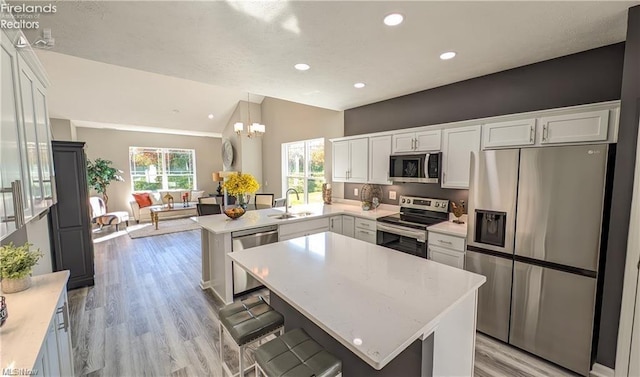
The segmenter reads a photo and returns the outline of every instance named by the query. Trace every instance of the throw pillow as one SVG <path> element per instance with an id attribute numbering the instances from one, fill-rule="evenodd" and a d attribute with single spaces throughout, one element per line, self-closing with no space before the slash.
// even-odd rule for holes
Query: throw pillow
<path id="1" fill-rule="evenodd" d="M 152 205 L 163 205 L 162 197 L 160 193 L 158 192 L 154 192 L 149 194 L 152 202 Z"/>
<path id="2" fill-rule="evenodd" d="M 200 197 L 203 197 L 205 192 L 203 191 L 194 191 L 196 190 L 192 191 L 191 190 L 190 201 L 195 202 L 197 202 Z"/>
<path id="3" fill-rule="evenodd" d="M 135 194 L 134 192 L 133 196 L 140 208 L 144 208 L 152 205 L 151 197 L 150 199 L 149 193 L 145 193 Z"/>

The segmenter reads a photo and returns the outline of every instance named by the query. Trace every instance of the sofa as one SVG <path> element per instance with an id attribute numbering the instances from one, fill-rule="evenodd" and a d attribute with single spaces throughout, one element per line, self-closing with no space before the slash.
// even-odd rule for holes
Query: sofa
<path id="1" fill-rule="evenodd" d="M 169 203 L 165 197 L 168 194 L 172 196 L 174 200 L 174 205 L 175 211 L 159 213 L 159 219 L 166 219 L 188 217 L 197 215 L 196 205 L 200 197 L 206 196 L 205 191 L 187 190 L 170 190 L 166 191 L 148 192 L 144 191 L 133 193 L 136 194 L 148 193 L 151 200 L 151 206 L 146 206 L 141 208 L 132 194 L 129 202 L 131 207 L 133 216 L 137 223 L 151 221 L 151 208 L 161 206 L 165 206 Z M 189 206 L 183 209 L 182 196 L 185 193 L 189 193 Z"/>

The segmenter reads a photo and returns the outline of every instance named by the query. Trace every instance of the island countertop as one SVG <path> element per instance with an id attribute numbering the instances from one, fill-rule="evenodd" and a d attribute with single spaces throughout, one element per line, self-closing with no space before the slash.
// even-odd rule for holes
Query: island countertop
<path id="1" fill-rule="evenodd" d="M 26 370 L 34 368 L 39 352 L 48 333 L 49 326 L 57 307 L 60 296 L 66 289 L 66 285 L 69 278 L 69 271 L 61 271 L 32 277 L 32 286 L 24 291 L 5 295 L 8 314 L 6 322 L 0 329 L 0 336 L 2 344 L 0 348 L 0 358 L 3 368 L 9 368 L 21 370 Z"/>
<path id="2" fill-rule="evenodd" d="M 230 258 L 260 281 L 272 291 L 375 369 L 381 369 L 414 341 L 431 334 L 448 312 L 478 289 L 487 279 L 483 276 L 337 234 L 326 232 L 227 254 Z"/>
<path id="3" fill-rule="evenodd" d="M 290 209 L 290 213 L 309 212 L 312 214 L 296 218 L 286 219 L 278 219 L 273 217 L 284 213 L 284 208 L 276 208 L 248 211 L 239 219 L 231 220 L 225 214 L 194 217 L 190 218 L 204 228 L 215 234 L 226 233 L 272 225 L 279 225 L 298 222 L 318 218 L 340 215 L 349 215 L 374 220 L 381 217 L 393 214 L 399 212 L 396 206 L 386 206 L 375 210 L 363 211 L 359 206 L 337 203 L 329 205 L 321 205 L 323 204 L 297 206 Z"/>

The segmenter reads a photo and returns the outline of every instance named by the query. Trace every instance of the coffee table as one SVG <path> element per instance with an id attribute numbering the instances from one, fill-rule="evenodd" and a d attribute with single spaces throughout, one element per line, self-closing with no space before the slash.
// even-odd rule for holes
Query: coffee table
<path id="1" fill-rule="evenodd" d="M 165 205 L 166 206 L 157 206 L 150 208 L 150 213 L 152 224 L 154 224 L 156 230 L 158 230 L 159 220 L 159 213 L 182 212 L 194 212 L 191 214 L 187 214 L 187 216 L 191 216 L 196 214 L 196 207 L 193 205 L 188 207 L 184 207 L 181 205 L 175 206 L 171 208 Z"/>

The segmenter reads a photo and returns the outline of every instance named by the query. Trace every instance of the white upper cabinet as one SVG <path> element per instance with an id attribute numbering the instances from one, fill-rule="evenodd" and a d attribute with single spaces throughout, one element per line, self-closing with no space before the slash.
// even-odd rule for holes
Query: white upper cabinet
<path id="1" fill-rule="evenodd" d="M 344 182 L 365 183 L 368 178 L 368 138 L 360 138 L 333 142 L 333 162 L 332 177 L 334 182 Z"/>
<path id="2" fill-rule="evenodd" d="M 348 179 L 349 182 L 355 182 L 366 183 L 368 178 L 368 138 L 350 140 L 350 164 L 351 166 Z"/>
<path id="3" fill-rule="evenodd" d="M 434 130 L 432 131 L 426 131 L 416 132 L 415 150 L 419 152 L 440 151 L 441 147 L 441 140 L 442 130 Z"/>
<path id="4" fill-rule="evenodd" d="M 441 147 L 441 130 L 429 130 L 425 131 L 413 132 L 394 134 L 392 140 L 392 153 L 426 152 L 431 151 L 439 151 Z"/>
<path id="5" fill-rule="evenodd" d="M 382 184 L 393 184 L 389 179 L 389 157 L 391 154 L 392 138 L 389 134 L 382 136 L 369 137 L 369 183 Z"/>
<path id="6" fill-rule="evenodd" d="M 471 152 L 476 152 L 480 150 L 481 132 L 481 125 L 476 126 L 472 126 L 447 129 L 443 130 L 442 163 L 442 182 L 441 187 L 445 188 L 464 189 L 469 189 L 470 160 Z"/>
<path id="7" fill-rule="evenodd" d="M 594 142 L 607 140 L 608 135 L 609 115 L 609 110 L 596 111 L 573 114 L 553 116 L 539 118 L 539 127 L 541 127 L 540 144 L 546 144 L 566 143 L 579 142 Z"/>
<path id="8" fill-rule="evenodd" d="M 483 142 L 484 148 L 494 148 L 532 145 L 535 143 L 536 123 L 536 119 L 524 119 L 520 120 L 485 124 L 482 126 Z"/>
<path id="9" fill-rule="evenodd" d="M 413 132 L 408 133 L 394 134 L 392 140 L 393 144 L 392 153 L 414 152 L 415 137 L 415 133 Z"/>
<path id="10" fill-rule="evenodd" d="M 347 180 L 349 167 L 349 141 L 339 141 L 333 142 L 332 147 L 333 151 L 332 162 L 332 177 L 333 181 L 338 181 L 343 182 Z"/>

